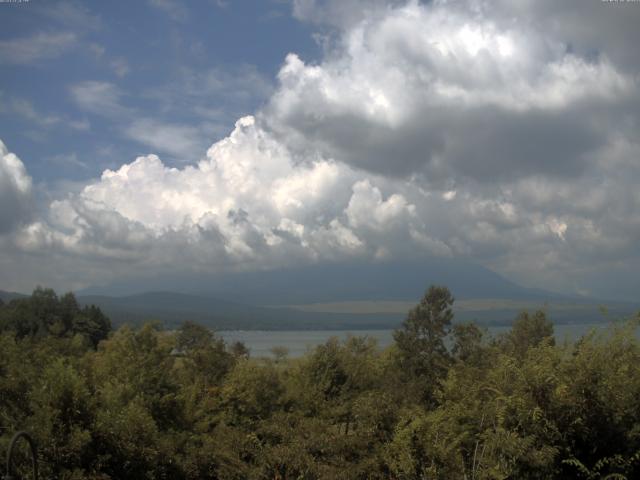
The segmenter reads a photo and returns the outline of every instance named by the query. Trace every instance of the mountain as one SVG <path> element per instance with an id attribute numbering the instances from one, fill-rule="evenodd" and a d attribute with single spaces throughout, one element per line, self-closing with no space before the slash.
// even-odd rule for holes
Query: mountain
<path id="1" fill-rule="evenodd" d="M 417 303 L 430 284 L 447 285 L 456 299 L 455 312 L 457 321 L 475 320 L 484 324 L 509 324 L 520 311 L 546 308 L 552 320 L 559 323 L 582 323 L 603 321 L 598 305 L 607 304 L 612 318 L 628 315 L 638 309 L 637 305 L 598 301 L 525 288 L 482 266 L 456 259 L 431 259 L 412 262 L 338 263 L 256 272 L 229 273 L 216 275 L 165 275 L 121 281 L 116 284 L 77 292 L 79 302 L 84 305 L 96 304 L 109 316 L 115 325 L 159 319 L 167 328 L 174 328 L 187 319 L 219 330 L 258 329 L 356 329 L 395 328 L 404 319 L 409 308 Z M 20 294 L 1 292 L 0 298 L 15 298 Z"/>
<path id="2" fill-rule="evenodd" d="M 126 322 L 138 323 L 144 320 L 157 319 L 170 327 L 179 325 L 183 320 L 192 320 L 217 329 L 339 329 L 396 328 L 405 317 L 407 312 L 422 296 L 430 284 L 447 285 L 457 299 L 456 318 L 461 321 L 476 320 L 484 324 L 508 324 L 520 311 L 546 307 L 555 322 L 564 323 L 602 321 L 596 302 L 522 287 L 483 267 L 463 261 L 448 259 L 433 259 L 429 261 L 357 264 L 328 264 L 270 271 L 177 277 L 160 276 L 150 279 L 139 279 L 110 287 L 96 288 L 79 293 L 80 303 L 99 305 L 116 324 Z M 120 293 L 159 287 L 164 289 L 124 295 Z M 632 312 L 630 308 L 625 307 L 614 312 Z M 288 308 L 296 305 L 310 306 L 313 308 Z"/>
<path id="3" fill-rule="evenodd" d="M 553 293 L 526 289 L 479 265 L 448 259 L 436 259 L 431 261 L 357 264 L 329 264 L 293 269 L 259 272 L 229 274 L 222 278 L 212 278 L 207 287 L 208 291 L 222 298 L 259 304 L 294 304 L 362 300 L 403 300 L 416 301 L 421 298 L 428 286 L 434 284 L 447 286 L 457 298 L 551 299 L 561 297 Z"/>
<path id="4" fill-rule="evenodd" d="M 258 305 L 280 305 L 362 300 L 400 300 L 417 301 L 430 284 L 446 285 L 457 299 L 472 298 L 484 298 L 544 300 L 570 299 L 558 294 L 525 288 L 484 267 L 460 260 L 439 258 L 412 262 L 351 263 L 347 264 L 336 263 L 266 271 L 230 273 L 215 275 L 158 276 L 154 278 L 142 278 L 107 286 L 84 290 L 81 294 L 126 295 L 148 291 L 170 291 L 215 298 L 238 303 Z"/>
<path id="5" fill-rule="evenodd" d="M 125 323 L 138 324 L 152 320 L 160 321 L 167 329 L 175 328 L 185 321 L 190 320 L 218 330 L 352 330 L 396 328 L 406 316 L 407 311 L 419 300 L 421 293 L 411 300 L 403 301 L 381 301 L 376 298 L 362 301 L 337 301 L 325 303 L 313 303 L 272 307 L 257 306 L 206 296 L 163 291 L 157 291 L 124 296 L 90 295 L 77 295 L 80 305 L 97 305 L 110 317 L 115 328 Z M 456 321 L 469 321 L 474 320 L 483 325 L 509 325 L 520 311 L 545 308 L 555 323 L 594 323 L 606 320 L 596 302 L 541 298 L 522 299 L 458 299 L 454 307 Z M 609 318 L 620 318 L 631 314 L 640 307 L 636 304 L 625 304 L 618 302 L 607 302 Z M 5 303 L 14 298 L 22 298 L 26 295 L 0 291 L 0 298 L 6 299 Z M 531 297 L 542 296 L 541 292 L 524 291 Z M 277 293 L 283 284 L 268 287 Z M 304 298 L 298 292 L 294 298 Z"/>

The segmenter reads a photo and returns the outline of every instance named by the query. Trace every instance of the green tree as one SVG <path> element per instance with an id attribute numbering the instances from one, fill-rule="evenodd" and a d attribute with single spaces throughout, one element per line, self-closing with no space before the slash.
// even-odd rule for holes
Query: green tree
<path id="1" fill-rule="evenodd" d="M 84 308 L 76 313 L 72 321 L 72 326 L 71 330 L 73 334 L 79 334 L 88 339 L 95 349 L 98 343 L 107 338 L 111 330 L 111 323 L 109 318 L 104 315 L 98 306 L 91 305 Z"/>
<path id="2" fill-rule="evenodd" d="M 469 364 L 477 365 L 482 362 L 486 357 L 483 342 L 486 331 L 477 326 L 475 323 L 461 323 L 453 326 L 452 330 L 453 340 L 452 355 L 457 360 Z"/>
<path id="3" fill-rule="evenodd" d="M 248 359 L 250 356 L 250 352 L 246 345 L 241 341 L 235 341 L 230 345 L 229 350 L 230 352 L 236 360 L 244 359 Z"/>
<path id="4" fill-rule="evenodd" d="M 60 478 L 75 470 L 91 470 L 95 461 L 92 434 L 95 409 L 90 392 L 82 375 L 61 357 L 46 367 L 39 378 L 37 387 L 33 389 L 30 398 L 30 409 L 34 412 L 29 422 L 44 458 L 43 463 L 53 476 Z"/>
<path id="5" fill-rule="evenodd" d="M 73 293 L 69 292 L 59 298 L 53 290 L 37 287 L 30 297 L 12 300 L 9 304 L 0 310 L 0 331 L 12 331 L 17 338 L 50 336 L 58 338 L 72 337 L 76 335 L 81 335 L 95 348 L 100 341 L 106 338 L 111 330 L 111 322 L 101 311 L 98 307 L 91 305 L 81 309 Z"/>
<path id="6" fill-rule="evenodd" d="M 430 286 L 418 305 L 409 311 L 408 315 L 401 328 L 395 331 L 393 336 L 399 351 L 399 360 L 401 371 L 408 373 L 411 377 L 419 379 L 418 386 L 422 393 L 423 400 L 431 404 L 434 400 L 434 392 L 439 381 L 445 376 L 450 360 L 444 341 L 449 332 L 453 315 L 452 307 L 454 302 L 454 298 L 446 287 L 440 286 Z"/>
<path id="7" fill-rule="evenodd" d="M 275 411 L 279 409 L 283 391 L 283 387 L 276 369 L 271 362 L 261 365 L 257 365 L 248 359 L 238 363 L 229 374 L 222 387 L 221 394 L 221 400 L 224 411 L 224 418 L 229 425 L 253 427 L 262 420 L 266 419 Z"/>
<path id="8" fill-rule="evenodd" d="M 511 330 L 498 339 L 498 343 L 504 351 L 518 358 L 523 358 L 529 348 L 539 346 L 542 342 L 546 342 L 551 345 L 555 344 L 553 324 L 546 316 L 546 312 L 538 310 L 531 315 L 525 311 L 518 315 L 513 324 Z"/>
<path id="9" fill-rule="evenodd" d="M 276 363 L 281 363 L 285 361 L 289 354 L 289 350 L 287 347 L 281 346 L 273 346 L 270 351 L 274 358 Z"/>
<path id="10" fill-rule="evenodd" d="M 191 321 L 186 321 L 179 327 L 176 339 L 176 348 L 182 353 L 186 353 L 207 347 L 213 342 L 214 336 L 210 329 Z"/>
<path id="11" fill-rule="evenodd" d="M 57 333 L 58 328 L 56 328 L 60 322 L 57 296 L 53 290 L 37 287 L 34 291 L 31 297 L 12 300 L 4 309 L 4 314 L 3 329 L 14 332 L 16 338 L 35 337 L 43 337 L 49 335 L 51 332 L 50 326 Z"/>

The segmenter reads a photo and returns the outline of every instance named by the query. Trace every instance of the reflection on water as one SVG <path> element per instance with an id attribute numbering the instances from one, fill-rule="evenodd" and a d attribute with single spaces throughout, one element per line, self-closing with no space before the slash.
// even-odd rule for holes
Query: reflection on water
<path id="1" fill-rule="evenodd" d="M 281 346 L 288 349 L 290 357 L 299 357 L 312 348 L 327 341 L 331 337 L 337 337 L 344 340 L 349 336 L 365 336 L 376 339 L 379 346 L 383 348 L 389 346 L 393 340 L 392 336 L 393 330 L 355 330 L 351 331 L 341 330 L 278 331 L 221 331 L 217 333 L 223 337 L 227 343 L 242 341 L 249 349 L 252 357 L 271 356 L 271 348 Z M 592 329 L 599 329 L 606 328 L 608 324 L 599 324 L 588 323 L 588 324 L 554 325 L 555 335 L 558 342 L 567 341 L 574 341 Z M 507 331 L 511 327 L 503 326 L 488 327 L 489 334 L 495 336 Z"/>

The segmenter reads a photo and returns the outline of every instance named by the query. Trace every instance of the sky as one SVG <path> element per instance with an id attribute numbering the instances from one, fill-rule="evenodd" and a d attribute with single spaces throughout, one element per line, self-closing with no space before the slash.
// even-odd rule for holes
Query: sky
<path id="1" fill-rule="evenodd" d="M 588 0 L 455 1 L 309 0 L 214 0 L 21 1 L 0 3 L 0 289 L 30 292 L 37 283 L 64 290 L 111 284 L 123 279 L 273 269 L 333 262 L 389 262 L 445 256 L 480 264 L 524 286 L 595 297 L 637 300 L 640 295 L 640 187 L 640 2 Z"/>

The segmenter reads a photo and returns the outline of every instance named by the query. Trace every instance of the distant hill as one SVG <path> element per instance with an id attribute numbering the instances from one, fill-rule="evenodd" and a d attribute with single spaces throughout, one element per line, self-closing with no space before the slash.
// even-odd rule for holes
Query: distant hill
<path id="1" fill-rule="evenodd" d="M 430 261 L 362 264 L 329 264 L 302 268 L 260 272 L 230 274 L 222 278 L 211 278 L 206 290 L 224 299 L 247 301 L 256 304 L 288 304 L 364 300 L 399 300 L 418 301 L 430 284 L 446 285 L 457 298 L 550 299 L 565 298 L 557 294 L 524 288 L 485 268 L 476 264 L 448 259 L 435 259 Z"/>
<path id="2" fill-rule="evenodd" d="M 10 301 L 14 299 L 24 298 L 28 296 L 28 295 L 23 294 L 15 292 L 12 292 L 0 290 L 0 298 L 4 303 L 8 303 Z"/>
<path id="3" fill-rule="evenodd" d="M 266 305 L 300 304 L 324 302 L 383 300 L 417 301 L 430 284 L 446 285 L 458 299 L 473 298 L 484 298 L 526 300 L 547 300 L 570 299 L 568 297 L 550 292 L 525 288 L 482 266 L 461 260 L 437 258 L 412 262 L 358 263 L 336 263 L 267 271 L 230 273 L 216 275 L 160 276 L 152 278 L 141 278 L 102 287 L 94 287 L 80 293 L 85 295 L 94 294 L 123 296 L 148 291 L 171 291 L 216 298 L 243 304 Z"/>

